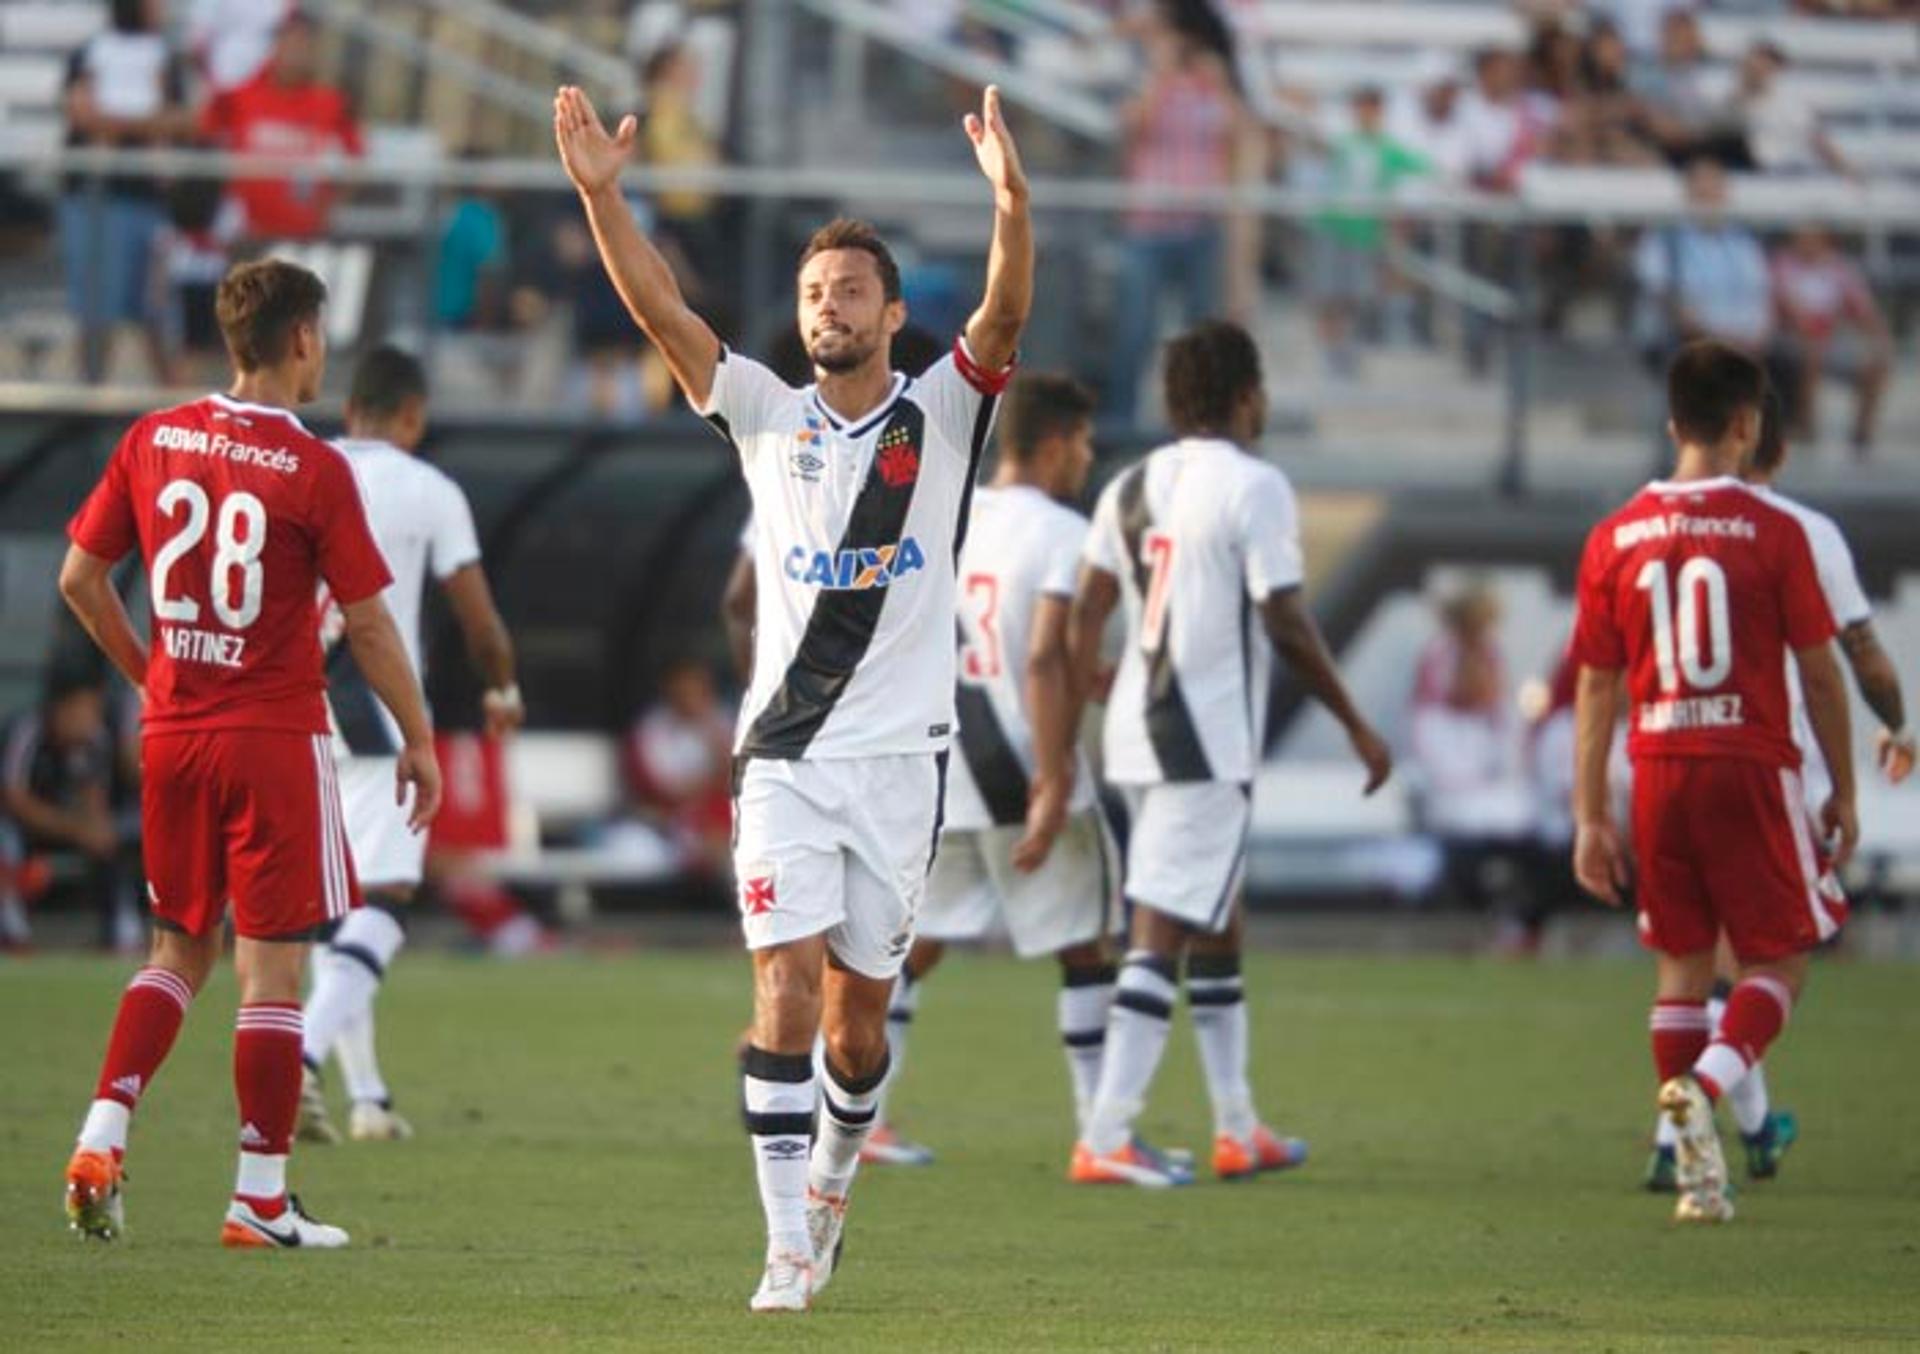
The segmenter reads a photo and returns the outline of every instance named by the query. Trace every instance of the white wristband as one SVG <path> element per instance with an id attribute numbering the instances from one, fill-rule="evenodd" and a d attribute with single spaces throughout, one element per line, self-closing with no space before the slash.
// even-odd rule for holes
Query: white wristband
<path id="1" fill-rule="evenodd" d="M 522 694 L 517 682 L 501 688 L 490 689 L 484 693 L 483 702 L 489 706 L 498 705 L 514 708 L 522 706 Z"/>

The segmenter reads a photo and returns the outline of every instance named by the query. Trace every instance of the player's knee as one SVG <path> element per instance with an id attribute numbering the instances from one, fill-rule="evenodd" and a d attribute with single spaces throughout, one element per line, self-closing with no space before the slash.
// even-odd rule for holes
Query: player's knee
<path id="1" fill-rule="evenodd" d="M 946 948 L 944 942 L 922 938 L 916 940 L 905 967 L 912 981 L 917 981 L 928 975 L 943 960 Z"/>
<path id="2" fill-rule="evenodd" d="M 885 1071 L 888 1055 L 888 1045 L 884 1023 L 871 1028 L 844 1019 L 832 1023 L 825 1032 L 826 1054 L 831 1067 L 843 1083 L 869 1080 Z"/>
<path id="3" fill-rule="evenodd" d="M 1188 928 L 1180 921 L 1149 906 L 1136 903 L 1133 910 L 1133 921 L 1130 936 L 1130 950 L 1147 952 L 1160 956 L 1170 958 L 1178 955 L 1188 941 Z"/>
<path id="4" fill-rule="evenodd" d="M 781 1053 L 810 1048 L 819 1025 L 821 997 L 820 976 L 802 965 L 777 959 L 763 964 L 756 975 L 756 1042 L 762 1047 Z"/>
<path id="5" fill-rule="evenodd" d="M 208 979 L 220 953 L 221 939 L 217 933 L 196 937 L 180 931 L 155 927 L 149 954 L 149 965 L 167 970 L 180 978 L 197 994 Z"/>

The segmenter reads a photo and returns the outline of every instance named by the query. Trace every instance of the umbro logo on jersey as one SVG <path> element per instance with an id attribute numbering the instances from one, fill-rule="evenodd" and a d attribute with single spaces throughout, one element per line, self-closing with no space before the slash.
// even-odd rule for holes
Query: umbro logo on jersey
<path id="1" fill-rule="evenodd" d="M 803 445 L 793 452 L 790 458 L 790 473 L 794 478 L 810 483 L 818 483 L 826 466 L 826 460 Z M 806 441 L 804 434 L 800 441 Z"/>
<path id="2" fill-rule="evenodd" d="M 787 554 L 786 574 L 796 582 L 826 590 L 855 591 L 884 587 L 926 567 L 926 556 L 917 540 L 909 535 L 895 546 L 841 550 L 836 553 L 796 546 Z"/>

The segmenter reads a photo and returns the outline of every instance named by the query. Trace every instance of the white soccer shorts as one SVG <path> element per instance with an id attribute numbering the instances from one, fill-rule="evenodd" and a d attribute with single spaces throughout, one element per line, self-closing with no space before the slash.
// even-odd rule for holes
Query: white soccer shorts
<path id="1" fill-rule="evenodd" d="M 410 807 L 395 804 L 397 757 L 351 756 L 337 759 L 337 773 L 348 838 L 358 880 L 364 891 L 389 887 L 417 887 L 422 879 L 427 843 L 426 833 L 413 833 L 408 826 Z"/>
<path id="2" fill-rule="evenodd" d="M 753 759 L 739 776 L 734 808 L 734 863 L 746 947 L 752 951 L 825 933 L 834 958 L 855 973 L 882 980 L 895 978 L 908 952 L 932 860 L 943 789 L 942 757 L 929 754 L 812 761 Z"/>
<path id="3" fill-rule="evenodd" d="M 1224 931 L 1244 878 L 1251 805 L 1251 787 L 1231 782 L 1197 782 L 1128 787 L 1133 819 L 1129 842 L 1125 888 L 1127 898 L 1207 932 Z"/>
<path id="4" fill-rule="evenodd" d="M 918 935 L 943 942 L 984 939 L 1002 921 L 1020 958 L 1040 957 L 1117 932 L 1123 915 L 1114 846 L 1097 809 L 1071 816 L 1039 871 L 1024 875 L 1013 866 L 1012 851 L 1025 832 L 1021 825 L 944 833 L 917 928 Z"/>

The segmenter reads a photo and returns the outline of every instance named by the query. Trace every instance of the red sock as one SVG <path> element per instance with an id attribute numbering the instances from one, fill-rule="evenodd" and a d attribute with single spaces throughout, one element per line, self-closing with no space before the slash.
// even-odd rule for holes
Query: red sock
<path id="1" fill-rule="evenodd" d="M 1711 1026 L 1705 1002 L 1661 999 L 1654 1004 L 1650 1017 L 1651 1044 L 1658 1078 L 1663 1083 L 1690 1070 L 1710 1041 Z"/>
<path id="2" fill-rule="evenodd" d="M 242 1123 L 240 1143 L 244 1155 L 284 1158 L 289 1152 L 297 1117 L 302 1070 L 302 1008 L 296 1003 L 255 1003 L 241 1006 L 237 1020 L 234 1057 L 234 1076 Z M 257 1201 L 270 1204 L 277 1195 L 264 1195 Z"/>
<path id="3" fill-rule="evenodd" d="M 186 980 L 169 970 L 146 966 L 135 975 L 122 996 L 95 1093 L 96 1100 L 113 1100 L 133 1110 L 172 1048 L 194 994 Z"/>
<path id="4" fill-rule="evenodd" d="M 1768 1048 L 1783 1030 L 1793 1005 L 1792 992 L 1783 981 L 1766 974 L 1743 979 L 1733 988 L 1713 1043 L 1699 1057 L 1692 1071 L 1707 1093 L 1716 1100 L 1765 1057 Z"/>

